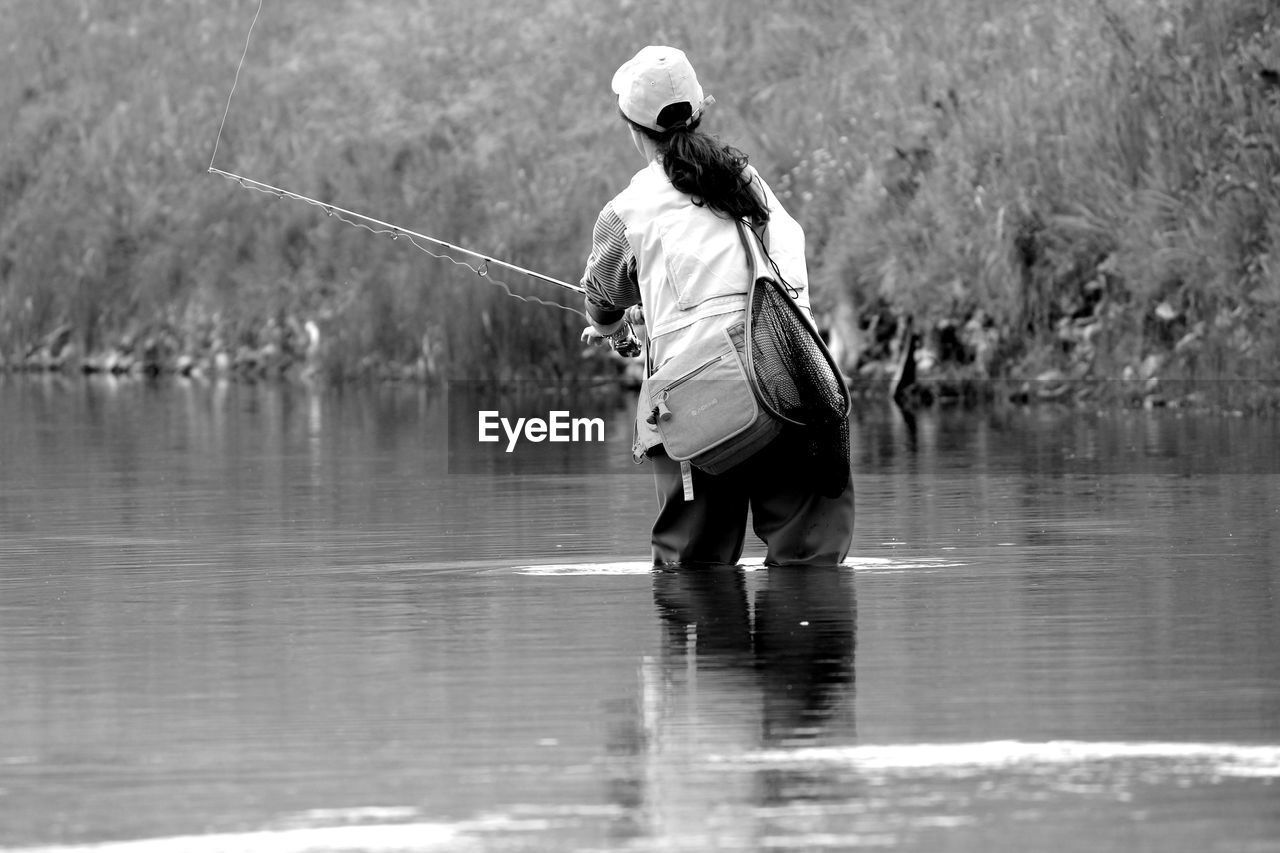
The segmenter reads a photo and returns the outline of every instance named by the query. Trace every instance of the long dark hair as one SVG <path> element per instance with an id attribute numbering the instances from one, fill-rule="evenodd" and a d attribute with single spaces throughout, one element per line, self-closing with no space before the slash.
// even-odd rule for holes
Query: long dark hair
<path id="1" fill-rule="evenodd" d="M 628 124 L 654 142 L 666 175 L 677 189 L 690 196 L 695 205 L 708 207 L 716 213 L 731 219 L 746 219 L 761 225 L 769 220 L 769 212 L 762 195 L 753 189 L 750 175 L 747 171 L 748 158 L 744 153 L 698 130 L 702 116 L 689 120 L 693 109 L 688 103 L 683 102 L 665 107 L 657 118 L 657 124 L 669 129 L 659 132 L 638 124 L 623 115 Z"/>

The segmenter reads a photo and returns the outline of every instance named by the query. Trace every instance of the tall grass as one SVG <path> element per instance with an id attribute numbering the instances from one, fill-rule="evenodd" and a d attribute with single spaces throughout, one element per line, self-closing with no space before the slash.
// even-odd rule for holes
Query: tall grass
<path id="1" fill-rule="evenodd" d="M 1269 256 L 1277 225 L 1277 89 L 1272 76 L 1280 58 L 1276 10 L 1266 2 L 1126 4 L 1092 0 L 1006 9 L 992 3 L 915 3 L 874 39 L 850 46 L 849 76 L 832 76 L 828 100 L 847 103 L 838 141 L 864 152 L 883 151 L 892 140 L 902 151 L 886 168 L 867 156 L 861 180 L 847 167 L 830 186 L 830 156 L 793 173 L 804 198 L 817 198 L 820 217 L 806 224 L 829 241 L 817 264 L 821 283 L 863 312 L 881 302 L 931 322 L 976 320 L 1001 338 L 989 369 L 1031 376 L 1056 365 L 1093 378 L 1121 378 L 1157 361 L 1163 374 L 1191 378 L 1274 375 L 1276 306 L 1280 278 Z M 872 117 L 893 116 L 858 136 L 869 107 Z M 872 96 L 856 84 L 874 79 L 890 81 Z M 932 62 L 893 62 L 903 56 L 930 57 Z M 814 137 L 809 150 L 829 151 Z"/>
<path id="2" fill-rule="evenodd" d="M 829 322 L 857 341 L 849 367 L 875 353 L 870 318 L 913 316 L 920 328 L 961 328 L 958 357 L 974 374 L 1034 376 L 1050 368 L 1100 379 L 1159 370 L 1168 377 L 1275 376 L 1280 283 L 1274 260 L 1277 196 L 1277 13 L 1266 0 L 1069 0 L 1015 4 L 993 0 L 798 0 L 792 4 L 693 2 L 267 0 L 227 120 L 216 165 L 573 281 L 579 276 L 596 210 L 640 165 L 620 129 L 607 88 L 612 69 L 644 42 L 685 46 L 717 101 L 706 127 L 749 153 L 807 228 L 815 302 Z M 573 314 L 516 301 L 467 270 L 341 223 L 308 206 L 260 195 L 204 174 L 256 0 L 139 0 L 126 6 L 77 0 L 7 1 L 0 107 L 11 118 L 0 135 L 0 355 L 20 356 L 62 327 L 82 353 L 135 348 L 158 336 L 203 360 L 280 349 L 338 376 L 374 373 L 467 378 L 572 375 L 582 369 Z M 577 306 L 577 297 L 504 273 L 513 290 Z"/>

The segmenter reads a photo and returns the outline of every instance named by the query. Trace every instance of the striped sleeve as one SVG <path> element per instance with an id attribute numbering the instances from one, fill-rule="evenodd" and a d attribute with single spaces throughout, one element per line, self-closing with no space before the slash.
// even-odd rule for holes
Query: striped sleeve
<path id="1" fill-rule="evenodd" d="M 593 230 L 592 246 L 581 283 L 586 292 L 586 310 L 593 325 L 604 334 L 610 334 L 618 328 L 626 308 L 641 302 L 636 269 L 636 260 L 626 235 L 625 225 L 609 202 L 598 217 Z"/>

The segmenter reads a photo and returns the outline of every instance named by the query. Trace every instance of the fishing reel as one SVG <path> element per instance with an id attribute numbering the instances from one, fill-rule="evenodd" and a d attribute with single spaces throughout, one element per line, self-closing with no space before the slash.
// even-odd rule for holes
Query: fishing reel
<path id="1" fill-rule="evenodd" d="M 641 352 L 641 344 L 629 322 L 625 322 L 614 334 L 606 337 L 615 352 L 624 357 L 631 358 L 638 357 Z"/>
<path id="2" fill-rule="evenodd" d="M 607 342 L 612 349 L 621 356 L 629 358 L 638 357 L 642 351 L 642 341 L 635 331 L 635 326 L 643 326 L 643 315 L 637 306 L 629 309 L 623 321 L 617 330 L 609 335 L 603 335 L 592 326 L 588 326 L 582 330 L 581 339 L 583 343 L 596 344 Z"/>

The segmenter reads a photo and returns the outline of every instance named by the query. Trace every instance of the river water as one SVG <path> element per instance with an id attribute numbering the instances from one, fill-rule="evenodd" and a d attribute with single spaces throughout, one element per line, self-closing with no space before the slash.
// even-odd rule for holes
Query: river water
<path id="1" fill-rule="evenodd" d="M 919 412 L 913 420 L 878 402 L 859 406 L 854 434 L 859 525 L 853 554 L 842 569 L 767 570 L 752 546 L 738 569 L 656 574 L 646 565 L 653 492 L 648 472 L 629 462 L 627 413 L 608 418 L 606 441 L 565 446 L 523 467 L 466 449 L 441 395 L 399 386 L 318 393 L 299 387 L 0 378 L 0 851 L 159 853 L 163 851 L 678 851 L 741 850 L 1280 851 L 1280 426 L 1275 421 L 1156 412 L 1093 414 L 1051 409 Z"/>

